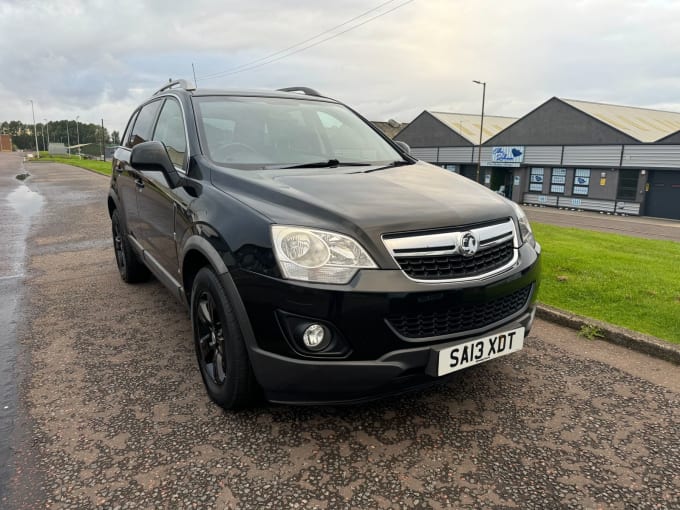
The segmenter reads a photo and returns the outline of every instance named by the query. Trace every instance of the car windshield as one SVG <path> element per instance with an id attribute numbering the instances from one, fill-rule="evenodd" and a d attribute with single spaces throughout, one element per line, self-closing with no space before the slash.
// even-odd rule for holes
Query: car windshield
<path id="1" fill-rule="evenodd" d="M 303 168 L 328 167 L 347 165 L 381 165 L 403 160 L 402 156 L 360 118 L 349 109 L 339 104 L 312 100 L 284 98 L 218 96 L 194 97 L 199 134 L 204 153 L 215 163 L 239 169 L 271 169 L 297 166 Z"/>

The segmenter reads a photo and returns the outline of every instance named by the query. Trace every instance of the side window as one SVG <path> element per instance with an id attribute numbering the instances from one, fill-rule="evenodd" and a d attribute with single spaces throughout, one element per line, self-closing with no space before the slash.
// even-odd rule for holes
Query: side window
<path id="1" fill-rule="evenodd" d="M 134 126 L 137 116 L 139 112 L 135 111 L 128 123 L 123 136 L 121 140 L 121 145 L 127 147 L 131 147 L 128 142 L 129 142 L 133 126 Z"/>
<path id="2" fill-rule="evenodd" d="M 184 167 L 186 152 L 186 140 L 184 123 L 180 105 L 175 99 L 168 98 L 164 104 L 157 122 L 153 138 L 153 140 L 161 141 L 165 144 L 171 160 L 176 166 Z"/>
<path id="3" fill-rule="evenodd" d="M 146 105 L 140 110 L 131 132 L 126 142 L 125 146 L 131 148 L 140 143 L 150 140 L 153 127 L 153 123 L 161 103 L 160 101 L 155 101 Z"/>

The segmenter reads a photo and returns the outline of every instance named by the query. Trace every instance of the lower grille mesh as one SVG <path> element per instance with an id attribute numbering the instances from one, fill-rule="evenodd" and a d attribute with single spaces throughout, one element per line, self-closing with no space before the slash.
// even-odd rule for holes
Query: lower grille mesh
<path id="1" fill-rule="evenodd" d="M 521 310 L 526 304 L 531 294 L 532 286 L 530 285 L 511 294 L 488 302 L 475 304 L 465 304 L 444 310 L 387 316 L 388 323 L 401 335 L 408 338 L 426 338 L 453 334 L 484 327 L 508 317 Z"/>

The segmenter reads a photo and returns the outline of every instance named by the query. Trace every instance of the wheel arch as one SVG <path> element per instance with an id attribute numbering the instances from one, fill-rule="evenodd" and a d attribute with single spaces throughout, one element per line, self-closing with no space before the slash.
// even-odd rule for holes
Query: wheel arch
<path id="1" fill-rule="evenodd" d="M 183 246 L 180 266 L 182 283 L 184 291 L 184 298 L 188 307 L 191 308 L 191 294 L 194 280 L 199 270 L 203 267 L 209 267 L 214 270 L 224 289 L 233 307 L 247 347 L 250 348 L 256 346 L 253 330 L 243 302 L 227 266 L 217 250 L 208 240 L 198 235 L 194 235 L 187 239 Z"/>
<path id="2" fill-rule="evenodd" d="M 120 209 L 119 205 L 119 201 L 118 198 L 113 190 L 110 190 L 108 195 L 107 202 L 107 206 L 108 210 L 109 218 L 111 218 L 113 214 L 113 210 Z"/>
<path id="3" fill-rule="evenodd" d="M 209 266 L 219 275 L 228 273 L 228 269 L 218 252 L 208 240 L 198 235 L 192 235 L 183 245 L 181 260 L 181 274 L 182 284 L 188 305 L 191 300 L 191 292 L 194 278 L 200 269 L 205 266 Z"/>

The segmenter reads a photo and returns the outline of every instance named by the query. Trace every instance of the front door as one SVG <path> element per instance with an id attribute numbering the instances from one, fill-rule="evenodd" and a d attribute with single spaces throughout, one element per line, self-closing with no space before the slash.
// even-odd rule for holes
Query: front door
<path id="1" fill-rule="evenodd" d="M 139 221 L 141 232 L 140 238 L 143 247 L 172 278 L 177 279 L 178 259 L 175 236 L 175 208 L 178 202 L 182 202 L 189 198 L 181 187 L 176 190 L 170 188 L 162 172 L 144 171 L 142 177 L 143 187 L 138 194 Z M 187 143 L 182 112 L 179 102 L 170 96 L 164 102 L 154 130 L 152 139 L 164 143 L 169 155 L 177 170 L 183 173 L 186 165 L 186 151 Z"/>

